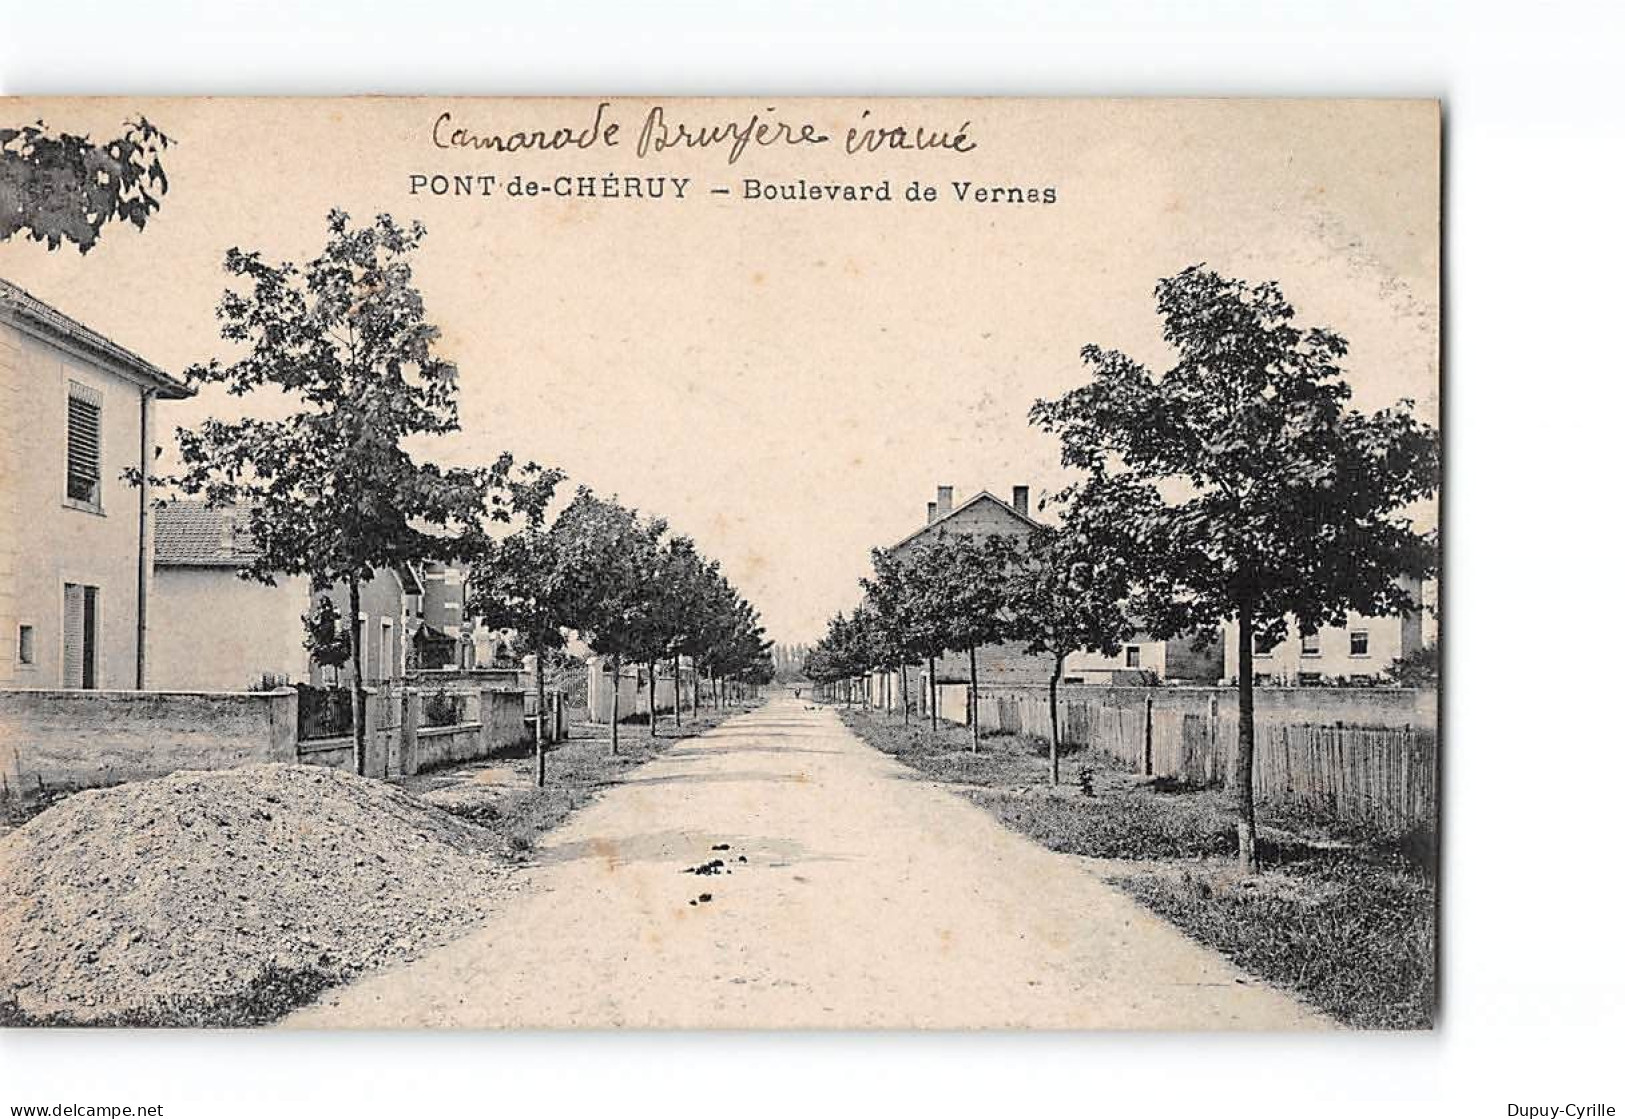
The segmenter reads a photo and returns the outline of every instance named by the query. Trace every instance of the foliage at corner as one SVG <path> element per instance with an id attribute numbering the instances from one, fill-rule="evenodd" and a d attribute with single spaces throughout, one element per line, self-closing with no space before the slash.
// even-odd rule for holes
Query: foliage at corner
<path id="1" fill-rule="evenodd" d="M 17 128 L 0 128 L 0 242 L 21 234 L 56 251 L 65 240 L 87 254 L 111 224 L 125 221 L 140 230 L 160 207 L 160 198 L 170 186 L 159 156 L 171 143 L 170 138 L 143 117 L 126 123 L 123 135 L 100 145 L 83 136 L 49 132 L 43 120 Z"/>

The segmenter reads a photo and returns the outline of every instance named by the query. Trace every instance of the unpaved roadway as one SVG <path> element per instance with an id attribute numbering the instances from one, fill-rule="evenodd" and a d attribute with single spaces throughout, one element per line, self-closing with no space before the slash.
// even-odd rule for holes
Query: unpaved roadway
<path id="1" fill-rule="evenodd" d="M 547 837 L 523 896 L 475 932 L 413 962 L 336 990 L 285 1020 L 297 1027 L 1062 1028 L 1325 1029 L 1330 1023 L 1285 994 L 1251 979 L 1103 883 L 1082 861 L 1046 850 L 862 743 L 830 712 L 784 697 L 670 750 Z M 684 869 L 722 858 L 729 873 L 700 876 Z"/>

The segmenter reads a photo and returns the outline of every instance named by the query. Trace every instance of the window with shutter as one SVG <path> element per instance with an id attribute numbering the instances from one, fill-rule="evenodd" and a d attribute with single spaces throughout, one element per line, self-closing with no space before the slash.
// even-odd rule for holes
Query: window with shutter
<path id="1" fill-rule="evenodd" d="M 102 402 L 101 395 L 92 389 L 70 381 L 67 405 L 67 497 L 71 501 L 99 507 L 101 494 L 101 446 Z"/>

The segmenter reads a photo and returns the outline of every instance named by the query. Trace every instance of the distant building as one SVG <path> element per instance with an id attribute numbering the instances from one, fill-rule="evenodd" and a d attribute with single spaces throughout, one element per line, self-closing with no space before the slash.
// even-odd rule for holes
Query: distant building
<path id="1" fill-rule="evenodd" d="M 1029 514 L 1029 486 L 1014 486 L 1008 503 L 984 489 L 957 507 L 952 486 L 938 485 L 936 500 L 927 503 L 926 523 L 889 549 L 902 558 L 943 536 L 960 535 L 980 539 L 1006 535 L 1024 541 L 1040 526 Z M 977 680 L 983 685 L 1047 682 L 1052 669 L 1052 659 L 1026 654 L 1017 643 L 1004 643 L 977 648 Z M 948 652 L 937 659 L 935 671 L 938 684 L 970 681 L 969 653 Z"/>
<path id="2" fill-rule="evenodd" d="M 1349 614 L 1341 625 L 1324 627 L 1312 634 L 1303 632 L 1289 617 L 1286 640 L 1274 646 L 1255 640 L 1253 669 L 1255 681 L 1266 684 L 1303 685 L 1338 683 L 1370 683 L 1382 676 L 1396 659 L 1420 649 L 1429 633 L 1436 639 L 1436 621 L 1431 620 L 1432 605 L 1437 599 L 1435 583 L 1405 580 L 1410 593 L 1424 608 L 1384 618 Z M 1238 630 L 1234 621 L 1224 624 L 1224 680 L 1236 681 L 1239 663 Z"/>
<path id="3" fill-rule="evenodd" d="M 494 631 L 488 628 L 482 618 L 469 614 L 468 564 L 427 561 L 414 566 L 413 573 L 423 589 L 418 604 L 418 619 L 412 636 L 414 667 L 424 669 L 456 668 L 469 669 L 495 667 L 505 646 L 510 648 L 517 635 L 509 630 Z"/>
<path id="4" fill-rule="evenodd" d="M 139 356 L 5 280 L 0 280 L 0 688 L 135 688 L 149 686 L 145 657 L 151 546 L 147 487 L 125 482 L 122 472 L 135 467 L 144 478 L 153 427 L 152 401 L 188 398 L 193 390 Z"/>
<path id="5" fill-rule="evenodd" d="M 1066 657 L 1062 674 L 1067 681 L 1097 684 L 1126 684 L 1165 681 L 1212 683 L 1219 678 L 1223 660 L 1216 634 L 1204 645 L 1192 636 L 1162 642 L 1140 634 L 1114 657 L 1078 652 Z M 1015 485 L 1007 503 L 984 489 L 962 505 L 955 506 L 953 486 L 938 486 L 936 501 L 928 502 L 926 524 L 893 546 L 892 551 L 902 556 L 943 534 L 967 535 L 981 540 L 998 534 L 1026 540 L 1039 525 L 1029 514 L 1030 488 Z M 1018 643 L 1004 643 L 977 650 L 978 681 L 987 685 L 1047 682 L 1053 669 L 1052 657 L 1026 654 Z M 969 681 L 969 659 L 967 654 L 949 653 L 937 660 L 938 683 Z"/>
<path id="6" fill-rule="evenodd" d="M 304 646 L 306 631 L 303 619 L 317 604 L 308 577 L 279 575 L 272 587 L 238 575 L 257 556 L 239 508 L 211 508 L 201 501 L 175 501 L 154 512 L 154 574 L 149 633 L 153 687 L 170 690 L 241 690 L 274 682 L 337 685 L 349 683 L 351 665 L 337 670 L 314 664 Z M 386 569 L 361 588 L 361 663 L 366 684 L 398 679 L 404 675 L 409 592 L 417 587 L 415 579 Z M 327 593 L 347 627 L 349 594 L 341 587 Z"/>

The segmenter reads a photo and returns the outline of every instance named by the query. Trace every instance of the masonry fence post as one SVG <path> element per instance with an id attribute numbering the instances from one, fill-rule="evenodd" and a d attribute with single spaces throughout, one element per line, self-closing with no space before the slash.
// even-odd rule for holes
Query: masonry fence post
<path id="1" fill-rule="evenodd" d="M 422 697 L 419 688 L 404 689 L 401 724 L 400 728 L 402 767 L 403 775 L 413 775 L 419 771 L 419 753 L 418 732 L 422 719 Z"/>
<path id="2" fill-rule="evenodd" d="M 493 725 L 495 719 L 496 701 L 492 690 L 482 688 L 478 693 L 478 705 L 477 712 L 480 725 L 478 739 L 480 757 L 488 757 L 492 753 Z"/>

